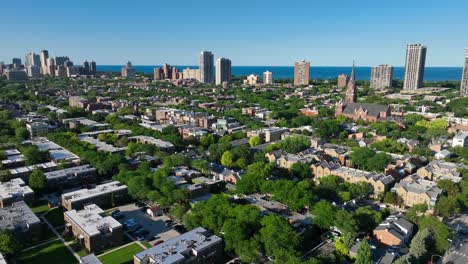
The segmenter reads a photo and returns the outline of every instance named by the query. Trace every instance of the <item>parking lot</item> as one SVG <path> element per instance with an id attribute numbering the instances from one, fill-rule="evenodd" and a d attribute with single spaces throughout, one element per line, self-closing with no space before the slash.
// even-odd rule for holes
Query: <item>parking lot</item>
<path id="1" fill-rule="evenodd" d="M 149 233 L 146 237 L 148 242 L 152 244 L 156 241 L 161 240 L 166 241 L 181 234 L 170 227 L 166 227 L 165 221 L 171 219 L 165 215 L 160 216 L 156 217 L 152 217 L 149 215 L 139 207 L 134 204 L 130 204 L 121 206 L 118 208 L 124 216 L 124 218 L 117 220 L 122 223 L 122 224 L 129 219 L 134 219 L 136 223 L 140 224 L 145 231 L 146 229 Z M 127 232 L 131 235 L 131 232 L 127 231 Z"/>

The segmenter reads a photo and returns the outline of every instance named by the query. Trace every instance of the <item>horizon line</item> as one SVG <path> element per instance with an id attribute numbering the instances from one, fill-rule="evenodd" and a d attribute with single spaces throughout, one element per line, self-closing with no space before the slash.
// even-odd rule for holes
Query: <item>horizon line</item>
<path id="1" fill-rule="evenodd" d="M 232 67 L 294 67 L 294 65 L 232 65 Z M 423 68 L 463 68 L 463 66 L 434 66 L 430 65 L 432 66 L 426 66 Z M 163 66 L 163 64 L 132 64 L 132 66 L 137 67 L 143 66 L 146 67 L 159 66 Z M 323 65 L 316 65 L 312 66 L 312 65 L 309 67 L 352 67 L 352 65 L 348 66 L 342 65 L 329 65 L 331 66 Z M 171 64 L 167 63 L 171 66 L 180 67 L 199 67 L 199 65 L 189 65 L 175 64 Z M 102 66 L 125 66 L 125 64 L 97 64 L 97 67 Z M 386 65 L 385 64 L 381 64 L 379 65 L 373 65 L 355 66 L 355 68 L 370 67 L 374 67 L 382 65 Z M 395 68 L 405 68 L 405 66 L 396 66 L 388 65 Z"/>

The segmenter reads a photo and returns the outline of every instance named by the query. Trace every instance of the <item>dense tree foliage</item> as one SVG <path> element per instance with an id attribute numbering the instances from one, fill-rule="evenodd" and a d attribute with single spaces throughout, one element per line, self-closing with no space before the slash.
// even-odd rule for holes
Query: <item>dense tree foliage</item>
<path id="1" fill-rule="evenodd" d="M 390 162 L 392 158 L 388 154 L 382 153 L 377 153 L 371 149 L 366 147 L 360 148 L 353 148 L 353 151 L 350 156 L 353 163 L 357 168 L 369 171 L 373 171 L 382 172 Z"/>
<path id="2" fill-rule="evenodd" d="M 28 184 L 32 189 L 36 191 L 40 191 L 46 188 L 47 186 L 47 179 L 43 171 L 39 169 L 34 169 L 28 179 Z"/>
<path id="3" fill-rule="evenodd" d="M 4 231 L 0 232 L 0 252 L 4 253 L 5 254 L 12 255 L 18 252 L 19 252 L 22 247 L 20 243 L 12 233 L 8 231 Z"/>
<path id="4" fill-rule="evenodd" d="M 58 144 L 72 152 L 78 155 L 83 161 L 88 162 L 96 168 L 98 173 L 102 175 L 111 175 L 115 174 L 118 170 L 120 164 L 124 164 L 125 162 L 124 156 L 121 154 L 115 154 L 98 152 L 96 148 L 92 145 L 85 142 L 80 141 L 74 133 L 70 132 L 59 132 L 55 133 L 49 133 L 48 138 L 52 141 Z"/>

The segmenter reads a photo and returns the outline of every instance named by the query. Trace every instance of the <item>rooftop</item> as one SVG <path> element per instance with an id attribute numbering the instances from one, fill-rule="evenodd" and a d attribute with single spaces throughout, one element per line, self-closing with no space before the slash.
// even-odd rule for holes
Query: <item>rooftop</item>
<path id="1" fill-rule="evenodd" d="M 27 194 L 32 194 L 34 193 L 32 189 L 28 186 L 25 183 L 21 178 L 16 178 L 6 182 L 0 183 L 0 199 L 6 199 L 19 197 L 23 197 Z"/>
<path id="2" fill-rule="evenodd" d="M 11 206 L 0 208 L 0 230 L 24 230 L 28 229 L 30 225 L 40 223 L 40 220 L 32 211 L 23 201 L 13 203 Z"/>
<path id="3" fill-rule="evenodd" d="M 83 231 L 91 237 L 92 236 L 98 235 L 103 233 L 112 232 L 113 229 L 123 227 L 120 223 L 111 216 L 103 217 L 104 212 L 101 208 L 94 204 L 91 204 L 84 207 L 84 209 L 79 211 L 73 210 L 65 212 L 65 213 L 69 218 L 72 221 Z"/>
<path id="4" fill-rule="evenodd" d="M 99 196 L 105 194 L 111 193 L 120 190 L 128 189 L 126 185 L 122 185 L 119 181 L 113 181 L 111 182 L 99 185 L 94 188 L 90 189 L 83 189 L 63 194 L 62 195 L 63 198 L 70 201 L 71 202 L 88 199 L 92 197 Z"/>
<path id="5" fill-rule="evenodd" d="M 209 236 L 208 232 L 203 227 L 198 227 L 188 232 L 164 242 L 158 245 L 143 251 L 135 255 L 135 257 L 141 260 L 150 257 L 156 263 L 164 264 L 177 263 L 186 259 L 189 254 L 197 255 L 197 253 L 209 247 L 222 242 L 221 238 L 215 235 Z"/>
<path id="6" fill-rule="evenodd" d="M 55 171 L 45 173 L 46 178 L 49 180 L 57 178 L 72 176 L 80 176 L 80 174 L 85 173 L 96 171 L 96 169 L 89 165 L 83 165 L 81 166 L 73 167 Z"/>
<path id="7" fill-rule="evenodd" d="M 161 148 L 173 148 L 174 146 L 172 143 L 158 139 L 148 136 L 133 136 L 135 137 L 130 137 L 127 139 L 132 140 L 136 140 L 145 142 L 145 144 L 151 144 L 157 146 Z"/>

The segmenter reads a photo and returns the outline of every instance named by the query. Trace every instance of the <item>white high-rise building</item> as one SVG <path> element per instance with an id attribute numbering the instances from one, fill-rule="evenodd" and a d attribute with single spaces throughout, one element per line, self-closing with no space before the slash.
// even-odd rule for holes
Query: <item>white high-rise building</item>
<path id="1" fill-rule="evenodd" d="M 52 76 L 55 76 L 55 60 L 52 58 L 48 58 L 47 61 L 47 65 L 46 67 L 47 71 L 46 73 Z"/>
<path id="2" fill-rule="evenodd" d="M 26 67 L 31 66 L 41 66 L 40 56 L 38 54 L 32 53 L 28 53 L 25 57 L 25 65 Z"/>
<path id="3" fill-rule="evenodd" d="M 220 85 L 224 83 L 224 82 L 229 83 L 231 83 L 231 61 L 228 59 L 224 58 L 220 58 L 216 60 L 216 85 Z"/>
<path id="4" fill-rule="evenodd" d="M 263 74 L 263 80 L 264 84 L 273 84 L 273 76 L 272 72 L 268 71 L 265 71 Z"/>
<path id="5" fill-rule="evenodd" d="M 214 83 L 214 57 L 212 53 L 208 51 L 202 51 L 200 55 L 199 66 L 200 64 L 200 82 L 205 83 Z"/>
<path id="6" fill-rule="evenodd" d="M 407 47 L 406 56 L 405 75 L 403 89 L 406 90 L 415 90 L 423 87 L 424 72 L 426 56 L 426 47 L 419 44 L 408 44 Z"/>
<path id="7" fill-rule="evenodd" d="M 384 89 L 389 88 L 392 86 L 393 73 L 393 67 L 388 65 L 378 65 L 380 66 L 372 67 L 371 74 L 371 79 L 370 86 L 371 88 L 380 90 Z"/>
<path id="8" fill-rule="evenodd" d="M 468 48 L 466 48 L 465 53 L 465 58 L 464 67 L 463 71 L 461 84 L 460 89 L 460 96 L 464 97 L 468 96 Z"/>

